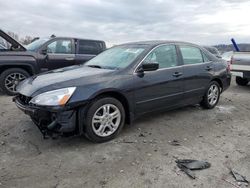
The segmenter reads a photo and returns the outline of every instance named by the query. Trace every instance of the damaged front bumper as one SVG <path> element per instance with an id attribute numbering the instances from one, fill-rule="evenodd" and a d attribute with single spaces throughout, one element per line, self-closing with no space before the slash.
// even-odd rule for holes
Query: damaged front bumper
<path id="1" fill-rule="evenodd" d="M 44 137 L 49 137 L 57 135 L 61 135 L 67 133 L 77 134 L 79 131 L 78 127 L 77 114 L 77 110 L 67 107 L 48 107 L 34 106 L 29 104 L 30 99 L 27 97 L 20 95 L 14 97 L 13 100 L 18 108 L 31 117 L 32 120 L 40 130 Z"/>

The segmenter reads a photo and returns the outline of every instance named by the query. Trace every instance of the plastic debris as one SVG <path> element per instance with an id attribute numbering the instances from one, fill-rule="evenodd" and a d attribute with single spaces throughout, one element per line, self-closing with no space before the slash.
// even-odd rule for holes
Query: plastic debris
<path id="1" fill-rule="evenodd" d="M 200 170 L 208 168 L 212 165 L 211 164 L 205 161 L 201 161 L 188 159 L 179 160 L 179 159 L 174 162 L 176 162 L 178 167 L 190 177 L 193 179 L 194 179 L 196 178 L 195 173 L 191 170 Z"/>
<path id="2" fill-rule="evenodd" d="M 177 140 L 176 140 L 169 141 L 169 144 L 175 146 L 180 146 L 181 145 L 179 141 Z"/>
<path id="3" fill-rule="evenodd" d="M 231 170 L 231 173 L 237 182 L 249 184 L 249 182 L 246 178 L 246 177 L 243 176 L 237 172 L 233 170 Z"/>

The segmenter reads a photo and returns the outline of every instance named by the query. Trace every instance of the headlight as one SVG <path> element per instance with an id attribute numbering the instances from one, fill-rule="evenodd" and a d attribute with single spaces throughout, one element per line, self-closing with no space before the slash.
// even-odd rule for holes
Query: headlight
<path id="1" fill-rule="evenodd" d="M 61 106 L 66 104 L 74 92 L 76 88 L 77 87 L 68 87 L 70 88 L 65 88 L 51 91 L 40 94 L 31 99 L 30 103 L 38 105 L 51 106 L 56 106 L 60 105 Z"/>

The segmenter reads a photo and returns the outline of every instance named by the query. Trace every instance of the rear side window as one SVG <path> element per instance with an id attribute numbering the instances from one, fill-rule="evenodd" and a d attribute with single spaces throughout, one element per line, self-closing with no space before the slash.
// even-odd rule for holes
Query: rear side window
<path id="1" fill-rule="evenodd" d="M 209 62 L 210 60 L 207 55 L 203 52 L 203 56 L 204 62 Z"/>
<path id="2" fill-rule="evenodd" d="M 182 54 L 184 64 L 196 64 L 203 63 L 203 57 L 201 53 L 201 50 L 199 48 L 188 46 L 180 46 L 180 50 Z"/>
<path id="3" fill-rule="evenodd" d="M 145 60 L 146 64 L 148 62 L 158 63 L 159 64 L 159 68 L 167 68 L 174 67 L 178 65 L 177 55 L 175 45 L 163 45 L 165 46 L 161 46 L 155 49 L 149 54 Z"/>
<path id="4" fill-rule="evenodd" d="M 95 41 L 91 41 L 79 40 L 78 49 L 78 54 L 87 54 L 96 55 L 102 51 L 102 44 L 99 42 Z"/>

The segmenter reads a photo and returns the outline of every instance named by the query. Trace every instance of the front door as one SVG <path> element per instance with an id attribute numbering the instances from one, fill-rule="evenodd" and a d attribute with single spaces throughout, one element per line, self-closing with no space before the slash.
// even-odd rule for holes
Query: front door
<path id="1" fill-rule="evenodd" d="M 159 64 L 159 69 L 155 71 L 147 71 L 142 75 L 138 74 L 134 74 L 135 96 L 135 103 L 136 115 L 137 115 L 155 110 L 174 107 L 181 103 L 182 98 L 183 94 L 183 80 L 182 78 L 183 70 L 182 66 L 180 66 L 177 54 L 175 45 L 162 45 L 153 50 L 146 58 L 143 63 L 153 62 Z"/>
<path id="2" fill-rule="evenodd" d="M 73 42 L 71 39 L 58 39 L 54 41 L 47 45 L 46 50 L 47 48 L 47 53 L 45 56 L 45 60 L 42 68 L 46 68 L 49 70 L 51 70 L 68 66 L 74 65 L 75 63 L 75 55 L 74 51 Z"/>

